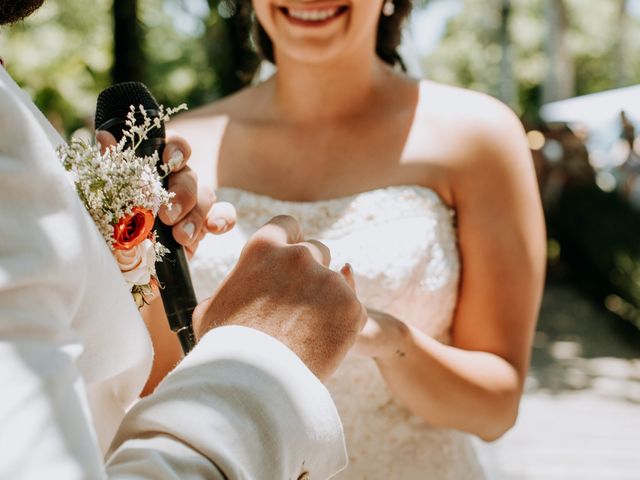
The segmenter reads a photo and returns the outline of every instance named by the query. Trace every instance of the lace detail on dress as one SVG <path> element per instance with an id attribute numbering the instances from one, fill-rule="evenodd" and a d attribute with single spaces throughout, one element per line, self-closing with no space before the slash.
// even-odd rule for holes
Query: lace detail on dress
<path id="1" fill-rule="evenodd" d="M 387 312 L 419 327 L 441 341 L 448 342 L 457 296 L 460 267 L 454 213 L 433 190 L 417 186 L 396 186 L 340 198 L 313 202 L 287 202 L 231 188 L 222 188 L 217 191 L 218 199 L 234 203 L 238 214 L 238 223 L 234 231 L 219 237 L 208 236 L 201 244 L 191 264 L 193 280 L 199 299 L 209 296 L 234 265 L 244 244 L 251 234 L 275 215 L 286 214 L 294 216 L 300 223 L 306 237 L 323 241 L 332 251 L 332 268 L 337 270 L 347 261 L 353 266 L 360 297 L 366 305 Z M 392 396 L 373 361 L 350 354 L 328 385 L 342 417 L 351 464 L 338 478 L 351 479 L 390 479 L 472 480 L 484 479 L 467 436 L 455 431 L 433 428 L 401 406 Z"/>

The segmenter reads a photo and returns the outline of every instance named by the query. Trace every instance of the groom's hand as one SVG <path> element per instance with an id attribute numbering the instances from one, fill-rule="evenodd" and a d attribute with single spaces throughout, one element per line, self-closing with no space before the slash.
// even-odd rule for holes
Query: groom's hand
<path id="1" fill-rule="evenodd" d="M 327 247 L 314 240 L 305 240 L 297 222 L 291 217 L 281 216 L 273 219 L 252 236 L 246 245 L 235 268 L 227 277 L 215 295 L 199 305 L 194 313 L 194 329 L 198 338 L 217 326 L 240 325 L 260 330 L 276 338 L 294 351 L 318 378 L 324 381 L 333 373 L 353 344 L 366 319 L 366 311 L 357 298 L 353 289 L 343 275 L 329 270 L 330 253 Z"/>
<path id="2" fill-rule="evenodd" d="M 216 198 L 211 190 L 198 185 L 196 175 L 187 163 L 191 154 L 191 148 L 185 139 L 180 136 L 168 131 L 165 148 L 163 154 L 163 162 L 175 165 L 169 178 L 168 191 L 175 193 L 170 210 L 163 206 L 160 210 L 158 216 L 163 223 L 172 226 L 173 235 L 177 242 L 185 247 L 189 255 L 193 255 L 199 243 L 208 232 L 218 234 L 228 232 L 236 223 L 236 214 L 234 209 L 229 203 L 215 203 Z M 103 152 L 109 147 L 117 145 L 115 138 L 108 131 L 98 131 L 95 136 Z"/>

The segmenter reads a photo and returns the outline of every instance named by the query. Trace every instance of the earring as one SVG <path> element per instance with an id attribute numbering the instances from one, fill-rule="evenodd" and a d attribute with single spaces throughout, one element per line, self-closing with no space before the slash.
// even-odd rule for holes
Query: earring
<path id="1" fill-rule="evenodd" d="M 390 17 L 394 15 L 395 11 L 395 6 L 393 2 L 393 0 L 386 0 L 383 6 L 382 12 L 384 16 Z"/>

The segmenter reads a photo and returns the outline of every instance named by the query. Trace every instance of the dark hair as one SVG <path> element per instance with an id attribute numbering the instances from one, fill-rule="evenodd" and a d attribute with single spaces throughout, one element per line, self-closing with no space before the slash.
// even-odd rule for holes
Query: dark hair
<path id="1" fill-rule="evenodd" d="M 405 21 L 412 9 L 412 0 L 393 0 L 395 8 L 394 14 L 390 16 L 381 15 L 379 20 L 377 34 L 376 53 L 383 61 L 393 66 L 406 70 L 405 65 L 398 51 L 402 35 L 402 29 Z M 253 13 L 253 38 L 260 54 L 263 58 L 275 64 L 273 44 L 267 33 L 257 20 Z"/>
<path id="2" fill-rule="evenodd" d="M 44 0 L 0 0 L 0 25 L 17 22 L 30 15 L 41 6 Z"/>

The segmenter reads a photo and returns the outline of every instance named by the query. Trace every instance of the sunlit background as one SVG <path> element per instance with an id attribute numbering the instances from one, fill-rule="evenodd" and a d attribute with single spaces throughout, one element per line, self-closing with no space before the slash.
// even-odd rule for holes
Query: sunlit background
<path id="1" fill-rule="evenodd" d="M 401 52 L 412 75 L 484 91 L 501 99 L 519 114 L 528 132 L 547 218 L 549 263 L 546 292 L 535 342 L 532 365 L 518 426 L 496 444 L 481 447 L 483 459 L 495 479 L 619 480 L 640 478 L 640 0 L 419 0 L 406 30 Z M 145 81 L 163 104 L 176 105 L 186 101 L 191 108 L 233 92 L 252 81 L 250 73 L 258 63 L 248 36 L 249 26 L 237 12 L 241 4 L 217 0 L 49 0 L 35 16 L 0 33 L 0 53 L 13 77 L 29 92 L 54 125 L 67 135 L 91 128 L 97 93 L 114 81 L 133 80 Z"/>

